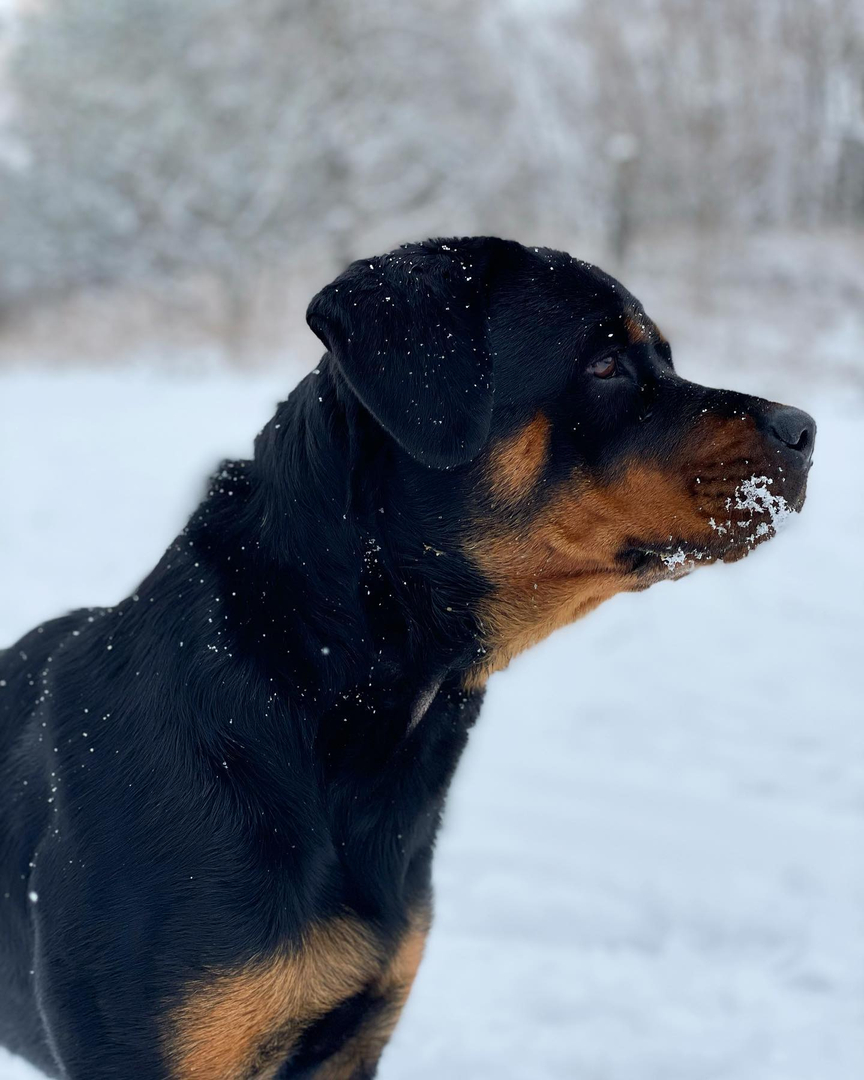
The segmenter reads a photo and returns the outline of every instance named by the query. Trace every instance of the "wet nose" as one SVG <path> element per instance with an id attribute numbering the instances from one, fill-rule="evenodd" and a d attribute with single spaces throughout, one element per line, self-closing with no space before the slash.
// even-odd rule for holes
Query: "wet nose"
<path id="1" fill-rule="evenodd" d="M 813 418 L 804 411 L 786 406 L 778 406 L 767 415 L 767 426 L 769 435 L 788 449 L 800 455 L 805 463 L 811 459 L 815 440 L 816 424 Z"/>

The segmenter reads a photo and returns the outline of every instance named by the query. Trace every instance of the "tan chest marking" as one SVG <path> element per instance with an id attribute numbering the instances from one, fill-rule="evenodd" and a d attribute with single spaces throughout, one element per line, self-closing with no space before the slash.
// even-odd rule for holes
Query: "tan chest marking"
<path id="1" fill-rule="evenodd" d="M 379 946 L 363 923 L 350 917 L 340 917 L 312 927 L 305 936 L 301 948 L 259 961 L 251 961 L 237 971 L 213 974 L 190 989 L 186 999 L 171 1017 L 168 1052 L 175 1080 L 268 1080 L 307 1026 L 381 976 L 387 965 Z"/>
<path id="2" fill-rule="evenodd" d="M 382 1007 L 362 1029 L 333 1057 L 322 1066 L 316 1075 L 316 1080 L 352 1080 L 354 1076 L 370 1073 L 378 1061 L 392 1034 L 411 989 L 423 955 L 428 929 L 428 916 L 424 911 L 415 918 L 397 950 L 372 989 L 382 1001 Z"/>

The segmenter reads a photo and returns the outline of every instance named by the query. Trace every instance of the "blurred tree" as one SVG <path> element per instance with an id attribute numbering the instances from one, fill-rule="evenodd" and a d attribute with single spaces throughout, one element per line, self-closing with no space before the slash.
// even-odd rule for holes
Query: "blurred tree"
<path id="1" fill-rule="evenodd" d="M 57 0 L 29 21 L 13 63 L 17 128 L 29 151 L 29 167 L 10 172 L 4 184 L 0 245 L 13 256 L 3 260 L 6 288 L 45 287 L 108 281 L 177 280 L 189 273 L 207 273 L 223 286 L 226 337 L 239 339 L 258 268 L 290 259 L 293 250 L 315 237 L 330 245 L 335 262 L 354 256 L 353 239 L 369 215 L 399 216 L 439 199 L 443 192 L 467 205 L 484 200 L 502 165 L 489 131 L 501 132 L 511 90 L 482 43 L 483 2 L 466 7 L 453 0 L 423 0 L 405 8 L 374 0 L 119 0 L 104 5 L 87 0 Z"/>
<path id="2" fill-rule="evenodd" d="M 261 269 L 296 265 L 313 246 L 329 253 L 330 270 L 370 247 L 433 232 L 496 232 L 542 242 L 570 243 L 577 230 L 605 235 L 622 257 L 632 237 L 648 227 L 674 222 L 706 229 L 811 223 L 862 213 L 864 122 L 864 10 L 859 0 L 734 0 L 721 4 L 695 0 L 471 0 L 162 0 L 46 0 L 20 23 L 9 64 L 15 140 L 0 138 L 0 299 L 107 282 L 174 290 L 199 277 L 219 282 L 224 338 L 238 347 Z M 614 150 L 618 134 L 632 139 L 639 156 L 623 159 Z"/>

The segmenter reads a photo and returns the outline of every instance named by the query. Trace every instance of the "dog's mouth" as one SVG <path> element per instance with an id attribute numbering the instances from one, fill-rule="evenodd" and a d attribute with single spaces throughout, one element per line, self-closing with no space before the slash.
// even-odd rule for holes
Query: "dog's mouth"
<path id="1" fill-rule="evenodd" d="M 652 581 L 662 579 L 674 580 L 690 573 L 700 565 L 707 565 L 718 560 L 719 556 L 684 540 L 670 538 L 668 544 L 629 548 L 622 552 L 620 558 L 627 563 L 630 572 L 643 578 L 650 577 Z"/>
<path id="2" fill-rule="evenodd" d="M 737 544 L 752 548 L 761 541 L 773 537 L 803 505 L 806 486 L 806 475 L 790 502 L 772 478 L 766 475 L 753 475 L 739 485 L 725 503 L 726 516 L 720 524 L 713 516 L 709 521 L 712 530 L 725 535 L 730 532 Z"/>
<path id="3" fill-rule="evenodd" d="M 686 576 L 694 570 L 718 561 L 734 562 L 743 558 L 758 545 L 774 537 L 802 508 L 806 494 L 806 471 L 796 484 L 779 483 L 765 474 L 754 474 L 739 483 L 731 494 L 723 498 L 713 498 L 711 506 L 705 506 L 707 531 L 697 539 L 671 534 L 662 541 L 649 543 L 634 541 L 618 556 L 629 572 L 646 584 L 661 580 L 674 580 Z"/>

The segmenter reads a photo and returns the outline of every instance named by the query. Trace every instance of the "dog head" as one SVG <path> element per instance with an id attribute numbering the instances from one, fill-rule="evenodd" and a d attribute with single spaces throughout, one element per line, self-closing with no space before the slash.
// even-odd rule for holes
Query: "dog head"
<path id="1" fill-rule="evenodd" d="M 475 613 L 485 650 L 471 677 L 476 681 L 508 663 L 513 655 L 620 591 L 638 590 L 720 560 L 737 560 L 775 533 L 782 521 L 802 507 L 815 437 L 815 422 L 802 411 L 739 393 L 700 386 L 677 375 L 669 344 L 632 295 L 601 270 L 561 252 L 486 237 L 412 244 L 379 258 L 359 261 L 313 299 L 306 316 L 354 394 L 392 442 L 394 466 L 422 496 L 428 529 L 435 518 L 446 524 L 447 545 L 458 548 L 486 583 Z"/>

